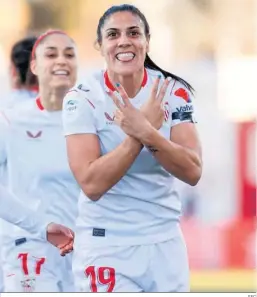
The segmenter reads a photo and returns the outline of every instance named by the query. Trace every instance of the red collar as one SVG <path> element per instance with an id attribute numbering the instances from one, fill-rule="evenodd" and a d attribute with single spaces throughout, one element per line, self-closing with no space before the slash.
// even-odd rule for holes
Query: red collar
<path id="1" fill-rule="evenodd" d="M 39 96 L 36 100 L 36 104 L 39 109 L 40 110 L 44 110 L 44 108 L 41 102 L 40 98 Z"/>
<path id="2" fill-rule="evenodd" d="M 39 92 L 39 87 L 38 86 L 34 86 L 29 89 L 30 91 Z"/>
<path id="3" fill-rule="evenodd" d="M 104 76 L 104 80 L 105 84 L 111 91 L 115 91 L 116 89 L 111 82 L 108 75 L 107 71 L 105 71 Z M 145 86 L 147 82 L 148 76 L 146 69 L 144 69 L 144 75 L 141 85 L 141 87 L 144 87 Z"/>

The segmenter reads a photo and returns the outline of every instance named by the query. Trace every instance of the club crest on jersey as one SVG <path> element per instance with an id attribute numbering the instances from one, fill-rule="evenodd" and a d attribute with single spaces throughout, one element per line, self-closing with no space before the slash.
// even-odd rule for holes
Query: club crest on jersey
<path id="1" fill-rule="evenodd" d="M 169 104 L 168 102 L 165 102 L 163 107 L 164 109 L 164 116 L 165 122 L 167 122 L 169 118 L 170 113 L 170 109 Z"/>
<path id="2" fill-rule="evenodd" d="M 28 292 L 34 292 L 35 290 L 36 282 L 36 278 L 34 277 L 25 276 L 24 280 L 21 281 L 21 284 L 23 292 L 28 293 L 26 292 L 30 293 Z"/>
<path id="3" fill-rule="evenodd" d="M 180 88 L 176 90 L 174 94 L 176 96 L 181 98 L 187 102 L 188 103 L 192 102 L 191 101 L 190 95 L 189 94 L 185 89 L 181 88 Z"/>

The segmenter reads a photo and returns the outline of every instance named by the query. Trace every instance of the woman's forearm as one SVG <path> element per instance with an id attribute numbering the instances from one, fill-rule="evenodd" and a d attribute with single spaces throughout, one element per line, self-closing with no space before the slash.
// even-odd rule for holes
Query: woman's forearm
<path id="1" fill-rule="evenodd" d="M 105 193 L 111 188 L 124 176 L 135 160 L 141 151 L 143 146 L 140 142 L 133 138 L 128 136 L 117 148 L 92 162 L 90 165 L 83 168 L 83 164 L 81 167 L 81 178 L 79 182 L 82 189 L 85 194 L 92 200 L 96 201 Z"/>
<path id="2" fill-rule="evenodd" d="M 8 222 L 13 224 L 27 231 L 44 239 L 46 239 L 46 228 L 48 224 L 38 213 L 34 212 L 26 207 L 14 196 L 10 193 L 7 189 L 0 185 L 0 217 Z"/>
<path id="3" fill-rule="evenodd" d="M 151 151 L 154 156 L 165 169 L 170 173 L 179 179 L 191 185 L 196 185 L 201 177 L 202 168 L 202 164 L 200 156 L 193 150 L 182 146 L 164 138 L 156 129 L 152 128 L 145 135 L 141 140 L 144 145 Z"/>

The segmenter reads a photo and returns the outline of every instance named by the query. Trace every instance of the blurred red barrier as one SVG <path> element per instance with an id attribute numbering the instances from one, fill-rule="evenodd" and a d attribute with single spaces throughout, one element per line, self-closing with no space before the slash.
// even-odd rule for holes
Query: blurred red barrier
<path id="1" fill-rule="evenodd" d="M 240 208 L 240 217 L 245 218 L 254 217 L 256 214 L 256 151 L 256 120 L 252 121 L 240 123 L 237 124 L 238 126 L 237 138 L 238 142 L 238 162 L 237 179 Z"/>
<path id="2" fill-rule="evenodd" d="M 191 269 L 228 269 L 232 268 L 251 269 L 255 267 L 255 258 L 256 248 L 254 240 L 256 227 L 255 222 L 253 219 L 245 221 L 235 221 L 224 224 L 220 226 L 212 226 L 200 224 L 199 222 L 190 219 L 182 221 L 182 228 L 185 238 L 187 246 L 190 266 Z"/>
<path id="3" fill-rule="evenodd" d="M 256 231 L 256 224 L 255 219 L 249 219 L 247 220 L 237 221 L 230 224 L 224 230 L 224 254 L 225 266 L 231 268 L 239 268 L 254 269 L 256 266 L 256 245 L 255 241 Z"/>

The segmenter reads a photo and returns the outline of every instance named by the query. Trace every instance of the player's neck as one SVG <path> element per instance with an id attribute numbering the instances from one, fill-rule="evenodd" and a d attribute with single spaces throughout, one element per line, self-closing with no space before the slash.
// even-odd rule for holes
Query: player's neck
<path id="1" fill-rule="evenodd" d="M 110 79 L 114 84 L 118 82 L 119 83 L 122 85 L 129 97 L 129 98 L 133 98 L 137 95 L 141 88 L 143 79 L 144 77 L 144 69 L 143 69 L 138 72 L 134 73 L 136 74 L 126 76 L 122 75 L 118 75 L 112 72 L 108 73 L 108 75 Z"/>
<path id="2" fill-rule="evenodd" d="M 40 89 L 40 100 L 45 110 L 50 111 L 57 111 L 62 110 L 63 99 L 67 92 L 67 90 L 58 90 L 50 91 L 48 90 L 44 92 L 44 91 Z"/>

